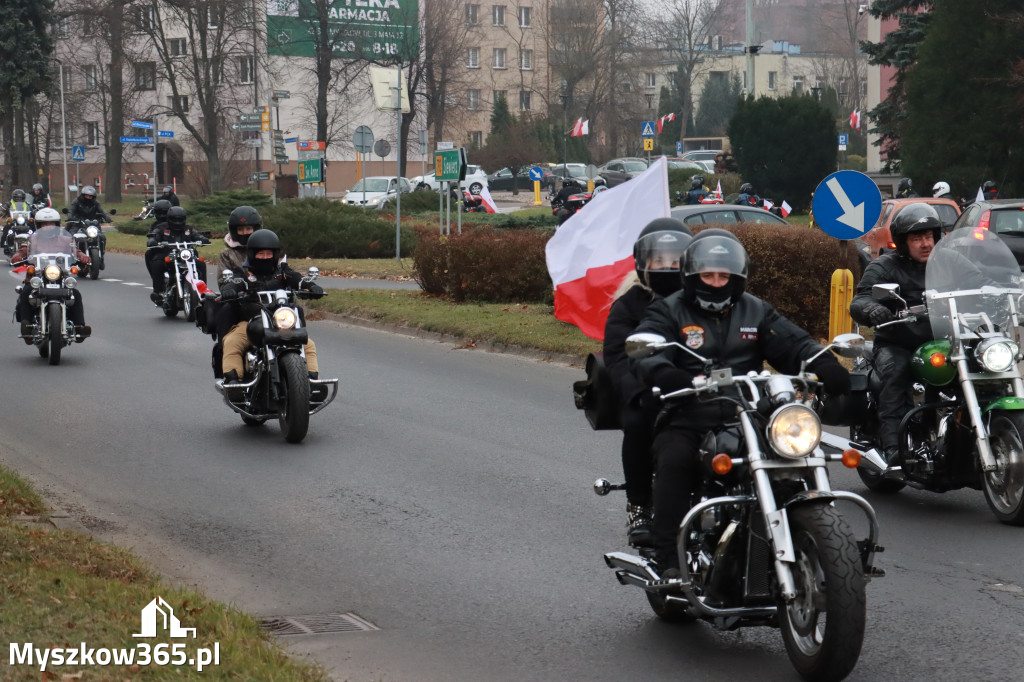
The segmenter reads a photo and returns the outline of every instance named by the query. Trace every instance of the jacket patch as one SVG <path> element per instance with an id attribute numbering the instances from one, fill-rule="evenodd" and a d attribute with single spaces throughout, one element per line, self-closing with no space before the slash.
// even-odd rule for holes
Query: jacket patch
<path id="1" fill-rule="evenodd" d="M 758 327 L 740 327 L 740 339 L 746 341 L 758 341 Z"/>
<path id="2" fill-rule="evenodd" d="M 684 342 L 687 347 L 695 349 L 700 348 L 704 343 L 705 331 L 702 327 L 694 325 L 689 325 L 682 328 L 681 332 L 685 338 Z"/>

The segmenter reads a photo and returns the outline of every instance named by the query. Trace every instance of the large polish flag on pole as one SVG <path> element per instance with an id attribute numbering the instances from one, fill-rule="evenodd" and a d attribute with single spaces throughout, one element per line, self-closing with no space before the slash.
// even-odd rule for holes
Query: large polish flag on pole
<path id="1" fill-rule="evenodd" d="M 599 193 L 581 210 L 564 223 L 546 245 L 546 264 L 555 287 L 554 300 L 554 314 L 557 319 L 574 324 L 586 335 L 597 340 L 603 340 L 605 323 L 616 291 L 625 276 L 634 270 L 633 245 L 640 232 L 651 220 L 670 216 L 670 206 L 666 159 L 662 157 L 652 163 L 647 171 L 626 183 Z"/>

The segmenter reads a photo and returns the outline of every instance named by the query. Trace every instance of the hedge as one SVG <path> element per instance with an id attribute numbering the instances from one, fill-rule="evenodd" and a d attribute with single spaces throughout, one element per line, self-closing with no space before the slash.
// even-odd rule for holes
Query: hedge
<path id="1" fill-rule="evenodd" d="M 395 256 L 395 224 L 381 213 L 323 198 L 308 198 L 283 201 L 262 211 L 264 227 L 277 232 L 291 257 L 346 258 L 386 258 Z M 411 227 L 403 226 L 401 232 L 401 256 L 409 256 L 413 251 L 418 237 Z"/>
<path id="2" fill-rule="evenodd" d="M 232 210 L 239 206 L 246 205 L 252 206 L 262 213 L 273 204 L 270 195 L 263 192 L 251 189 L 238 189 L 233 190 L 217 192 L 208 196 L 187 202 L 183 206 L 188 213 L 188 222 L 201 230 L 208 230 L 212 232 L 214 237 L 221 237 L 227 233 L 227 220 Z"/>

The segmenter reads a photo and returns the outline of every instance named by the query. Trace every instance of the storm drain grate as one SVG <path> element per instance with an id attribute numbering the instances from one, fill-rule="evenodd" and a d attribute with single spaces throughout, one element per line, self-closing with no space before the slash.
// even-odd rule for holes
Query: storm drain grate
<path id="1" fill-rule="evenodd" d="M 349 613 L 275 617 L 262 618 L 260 628 L 273 635 L 302 635 L 380 630 L 375 625 L 353 613 Z"/>

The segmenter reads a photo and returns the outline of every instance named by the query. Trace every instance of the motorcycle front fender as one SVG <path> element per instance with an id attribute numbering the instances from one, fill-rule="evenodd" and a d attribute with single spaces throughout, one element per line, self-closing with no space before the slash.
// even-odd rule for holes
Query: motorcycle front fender
<path id="1" fill-rule="evenodd" d="M 1012 396 L 1005 396 L 991 402 L 984 407 L 982 411 L 985 415 L 994 410 L 1005 410 L 1009 411 L 1024 410 L 1024 398 Z"/>

